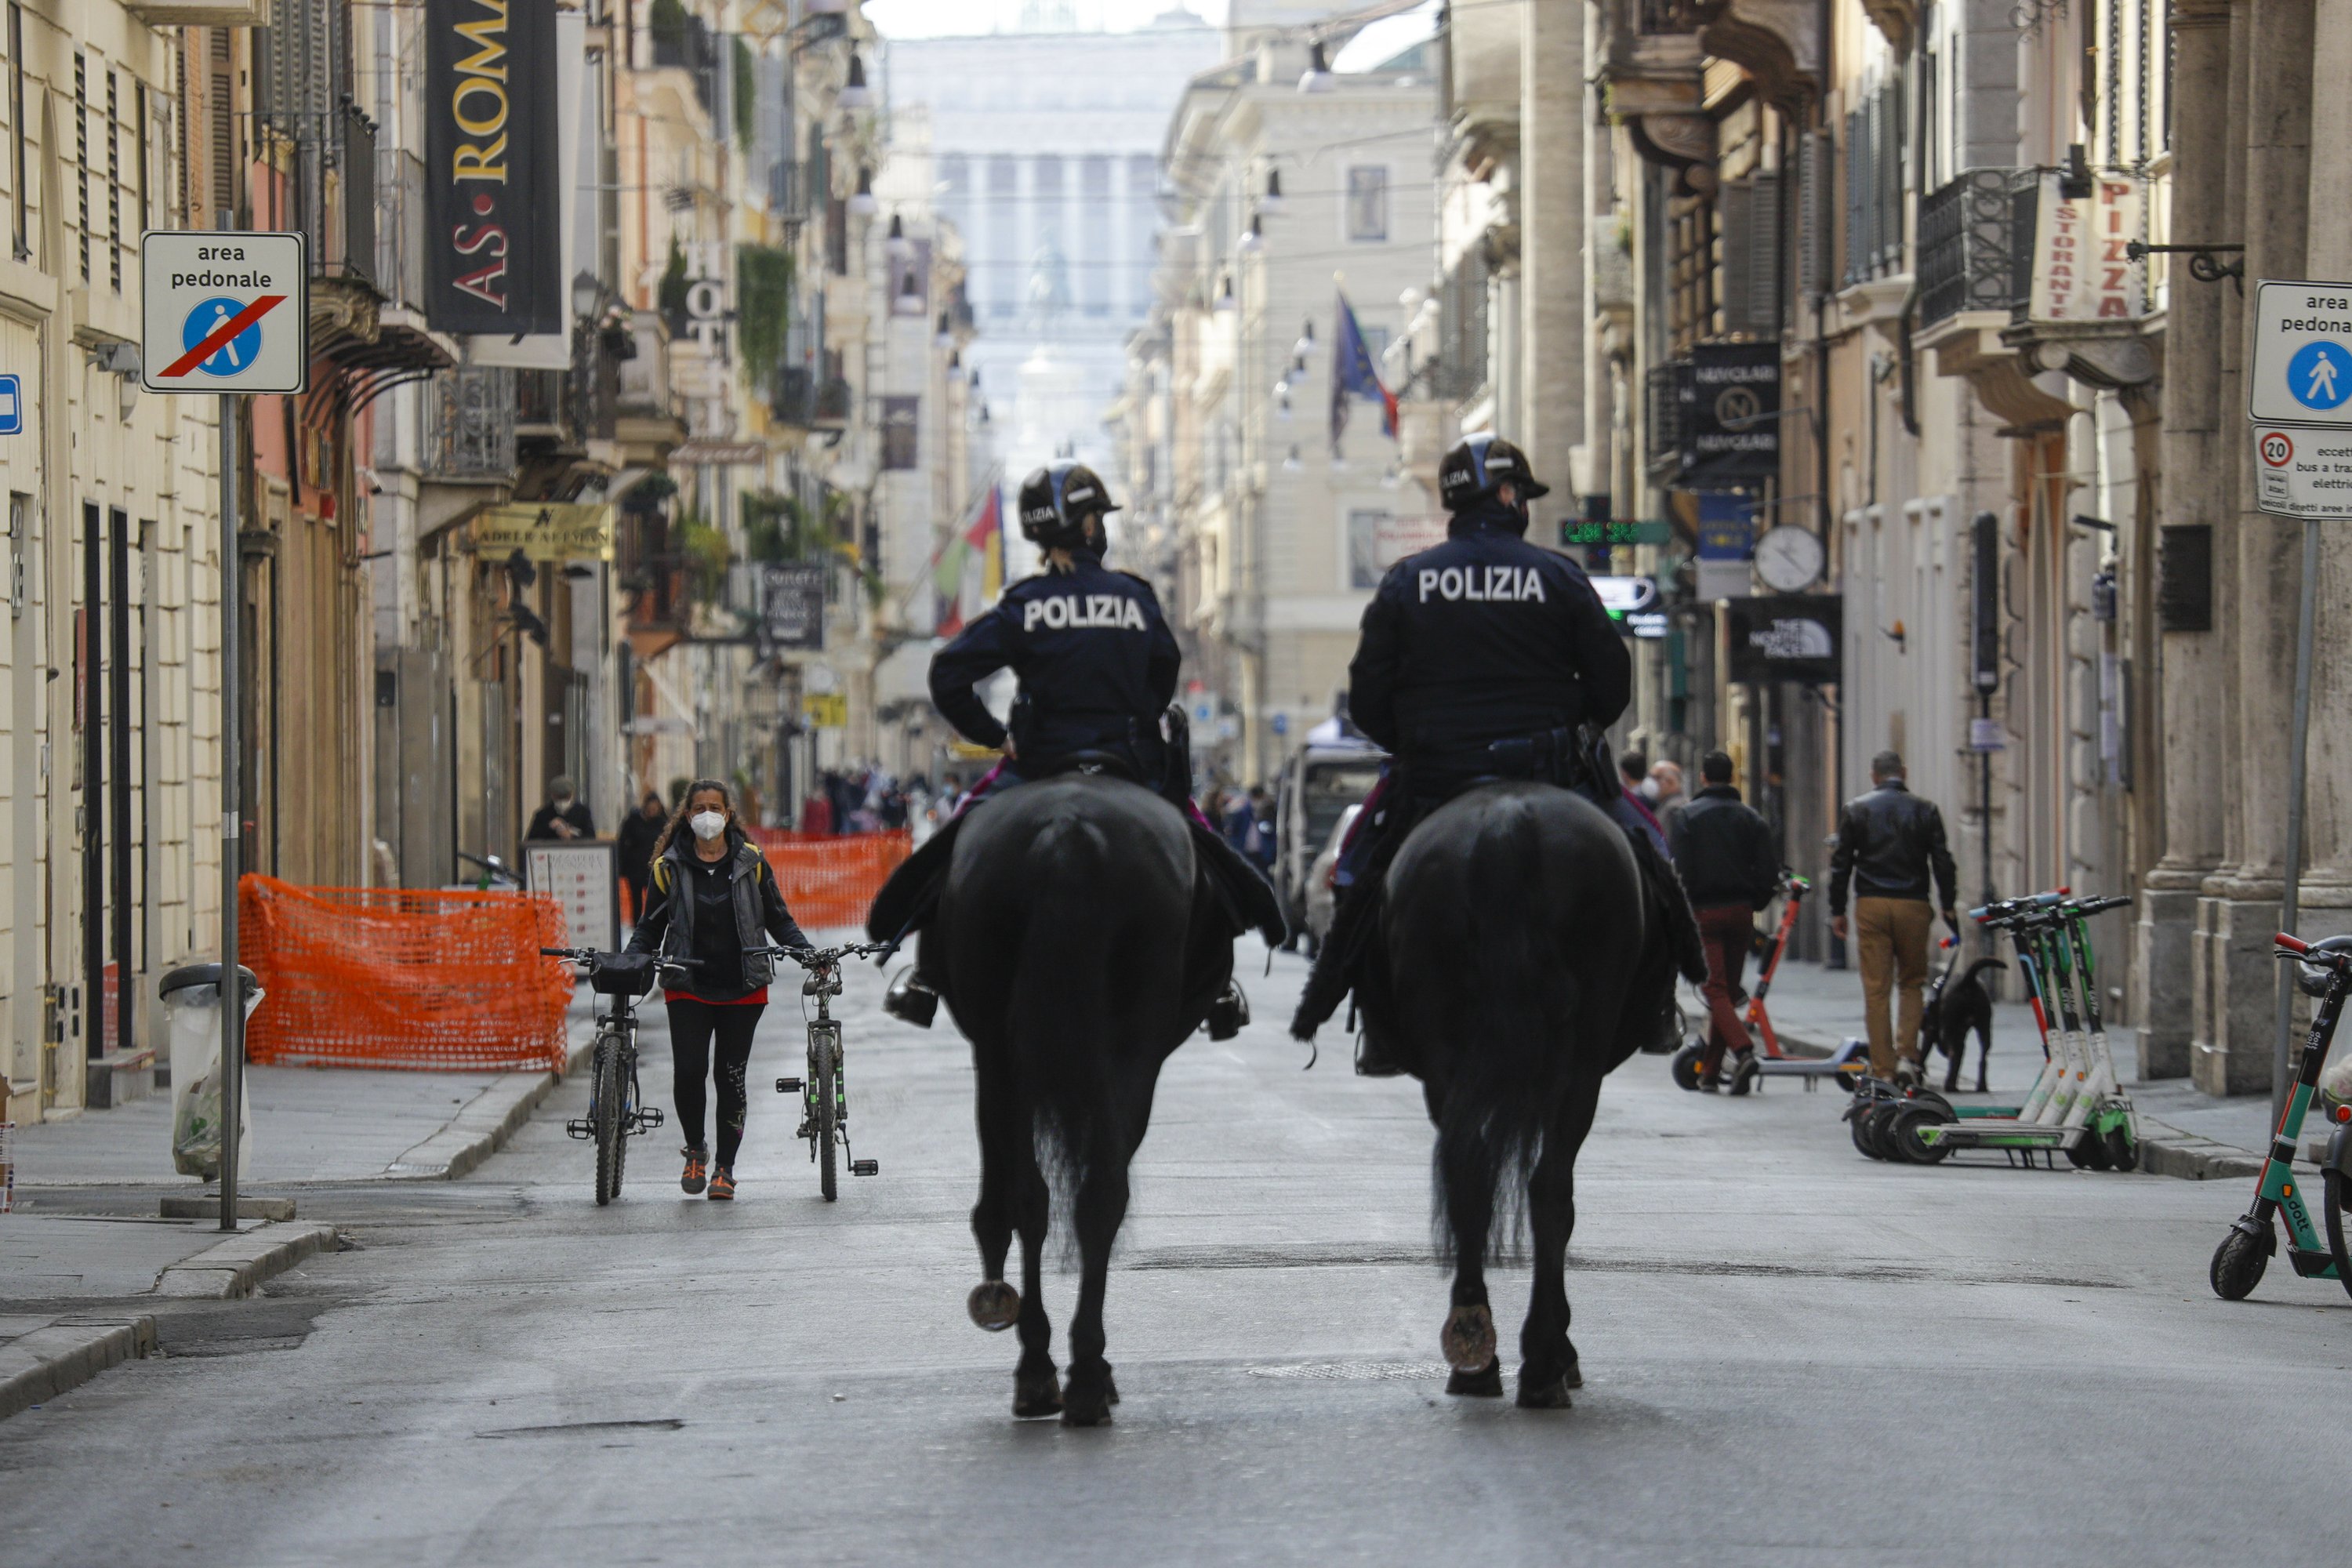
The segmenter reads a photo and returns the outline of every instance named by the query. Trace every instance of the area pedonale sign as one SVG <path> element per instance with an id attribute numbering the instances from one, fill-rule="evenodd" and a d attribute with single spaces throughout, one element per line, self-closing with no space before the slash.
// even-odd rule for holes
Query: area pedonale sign
<path id="1" fill-rule="evenodd" d="M 454 333 L 531 334 L 563 331 L 566 307 L 562 272 L 562 151 L 558 143 L 555 0 L 424 0 L 426 37 L 425 94 L 426 159 L 426 316 L 432 328 Z"/>

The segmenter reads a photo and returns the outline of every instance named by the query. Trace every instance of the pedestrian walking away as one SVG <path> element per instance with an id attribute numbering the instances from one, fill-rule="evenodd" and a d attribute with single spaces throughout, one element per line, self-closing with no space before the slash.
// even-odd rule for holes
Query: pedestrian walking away
<path id="1" fill-rule="evenodd" d="M 638 809 L 624 818 L 617 834 L 618 872 L 630 894 L 627 916 L 632 924 L 643 918 L 655 847 L 669 817 L 657 792 L 646 790 Z"/>
<path id="2" fill-rule="evenodd" d="M 1874 1076 L 1907 1084 L 1920 1079 L 1918 1037 L 1932 921 L 1937 910 L 1956 935 L 1960 930 L 1956 908 L 1957 873 L 1939 809 L 1908 792 L 1903 758 L 1891 749 L 1872 759 L 1873 790 L 1845 804 L 1841 816 L 1831 867 L 1830 901 L 1832 934 L 1843 942 L 1849 935 L 1847 907 L 1849 880 L 1854 896 L 1852 923 L 1863 981 L 1865 1024 Z M 1887 1018 L 1890 995 L 1895 999 L 1895 1018 Z M 1937 902 L 1930 906 L 1931 878 Z"/>
<path id="3" fill-rule="evenodd" d="M 579 800 L 573 781 L 566 775 L 557 775 L 550 781 L 548 802 L 541 806 L 530 818 L 524 837 L 528 840 L 556 839 L 591 839 L 596 836 L 591 813 L 585 803 Z"/>
<path id="4" fill-rule="evenodd" d="M 1780 858 L 1765 818 L 1745 804 L 1732 781 L 1734 764 L 1727 752 L 1711 750 L 1700 762 L 1703 787 L 1673 819 L 1672 858 L 1694 909 L 1705 946 L 1707 973 L 1703 991 L 1707 1005 L 1708 1039 L 1701 1059 L 1701 1089 L 1719 1091 L 1727 1051 L 1743 1063 L 1752 1047 L 1738 1008 L 1746 959 L 1753 939 L 1753 914 L 1769 905 L 1780 881 Z"/>
<path id="5" fill-rule="evenodd" d="M 735 1196 L 734 1165 L 742 1140 L 748 1110 L 747 1075 L 751 1049 L 774 968 L 766 940 L 793 949 L 811 946 L 787 907 L 762 851 L 745 837 L 726 784 L 706 778 L 694 782 L 654 847 L 647 907 L 632 935 L 627 950 L 691 962 L 684 984 L 666 990 L 675 1074 L 674 1101 L 684 1135 L 682 1190 L 722 1200 Z M 718 1089 L 718 1139 L 715 1155 L 706 1141 L 706 1080 L 715 1077 Z"/>

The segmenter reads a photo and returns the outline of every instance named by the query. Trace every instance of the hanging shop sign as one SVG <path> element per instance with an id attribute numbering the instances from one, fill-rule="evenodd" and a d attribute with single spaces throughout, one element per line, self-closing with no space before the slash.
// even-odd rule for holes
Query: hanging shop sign
<path id="1" fill-rule="evenodd" d="M 1842 679 L 1842 599 L 1835 595 L 1776 595 L 1728 600 L 1724 606 L 1728 676 L 1735 682 L 1796 681 L 1809 683 L 1835 683 Z"/>
<path id="2" fill-rule="evenodd" d="M 613 507 L 608 504 L 549 503 L 514 503 L 488 508 L 475 518 L 472 537 L 477 554 L 501 559 L 520 551 L 527 560 L 541 562 L 611 561 L 614 556 Z"/>
<path id="3" fill-rule="evenodd" d="M 823 564 L 786 563 L 762 566 L 762 623 L 769 643 L 780 649 L 819 650 L 823 649 L 825 595 L 830 568 Z"/>
<path id="4" fill-rule="evenodd" d="M 1682 464 L 1684 485 L 1695 489 L 1739 486 L 1776 476 L 1780 472 L 1780 346 L 1776 343 L 1713 343 L 1695 345 L 1682 375 Z"/>
<path id="5" fill-rule="evenodd" d="M 454 333 L 531 334 L 563 331 L 567 308 L 562 266 L 562 187 L 558 126 L 556 0 L 425 0 L 426 317 L 433 329 Z"/>
<path id="6" fill-rule="evenodd" d="M 803 714 L 804 724 L 813 729 L 844 729 L 847 728 L 848 708 L 845 693 L 812 693 L 804 694 L 803 700 Z"/>
<path id="7" fill-rule="evenodd" d="M 2102 173 L 2093 176 L 2087 196 L 2065 195 L 2066 174 L 2060 170 L 2042 171 L 2036 195 L 2029 315 L 2033 321 L 2132 321 L 2145 313 L 2145 269 L 2129 262 L 2126 247 L 2143 237 L 2142 186 L 2138 177 L 2126 173 Z"/>

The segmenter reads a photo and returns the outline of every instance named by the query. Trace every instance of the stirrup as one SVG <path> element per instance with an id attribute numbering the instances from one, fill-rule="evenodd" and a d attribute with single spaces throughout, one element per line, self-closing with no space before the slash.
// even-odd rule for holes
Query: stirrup
<path id="1" fill-rule="evenodd" d="M 1250 1023 L 1251 1016 L 1247 999 L 1237 981 L 1229 981 L 1227 987 L 1211 1005 L 1204 1022 L 1213 1042 L 1233 1039 Z"/>
<path id="2" fill-rule="evenodd" d="M 883 1008 L 889 1016 L 919 1027 L 929 1028 L 933 1024 L 940 1000 L 939 994 L 913 967 L 899 973 L 887 988 L 883 1002 Z"/>

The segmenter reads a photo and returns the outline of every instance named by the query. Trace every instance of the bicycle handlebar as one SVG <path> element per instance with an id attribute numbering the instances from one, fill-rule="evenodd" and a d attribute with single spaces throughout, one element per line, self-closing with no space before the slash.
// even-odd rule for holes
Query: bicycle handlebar
<path id="1" fill-rule="evenodd" d="M 588 948 L 540 947 L 540 955 L 562 958 L 582 964 L 593 971 L 605 961 L 623 954 Z M 654 962 L 661 968 L 693 970 L 702 968 L 702 961 L 655 957 Z"/>
<path id="2" fill-rule="evenodd" d="M 835 966 L 843 958 L 866 955 L 887 951 L 888 943 L 854 942 L 827 948 L 772 946 L 746 951 L 764 953 L 769 956 L 789 958 L 805 969 L 815 970 Z"/>

